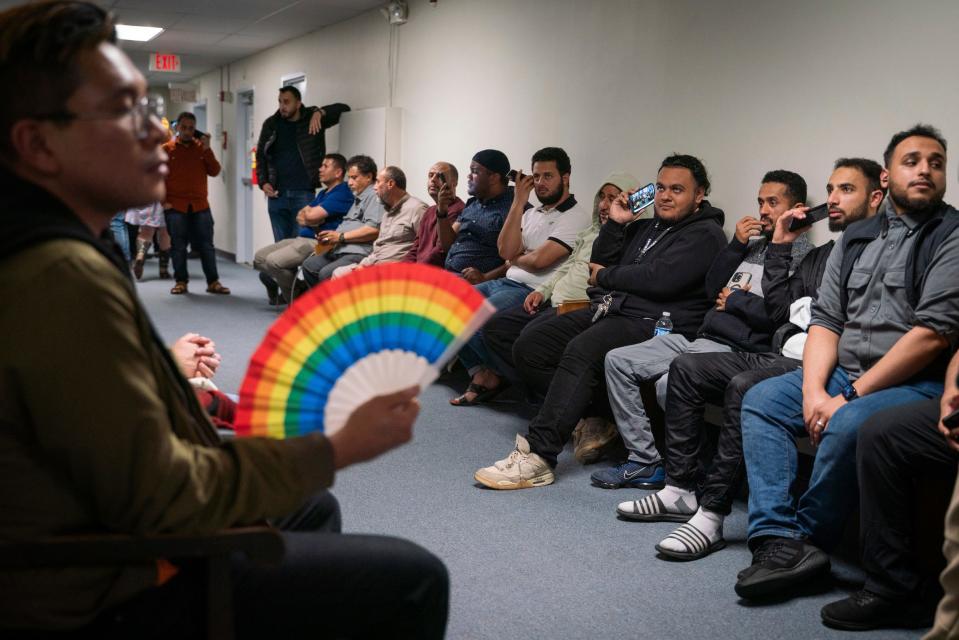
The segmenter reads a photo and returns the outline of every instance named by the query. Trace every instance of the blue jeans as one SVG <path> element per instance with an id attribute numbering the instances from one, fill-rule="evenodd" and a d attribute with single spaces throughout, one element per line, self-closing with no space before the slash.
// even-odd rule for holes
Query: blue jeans
<path id="1" fill-rule="evenodd" d="M 218 280 L 218 272 L 214 244 L 214 221 L 210 209 L 185 213 L 172 209 L 166 209 L 165 214 L 166 225 L 171 239 L 171 259 L 174 269 L 175 282 L 189 282 L 187 263 L 187 243 L 200 253 L 201 265 L 208 285 Z"/>
<path id="2" fill-rule="evenodd" d="M 110 226 L 112 234 L 116 242 L 120 247 L 125 257 L 127 262 L 131 262 L 131 256 L 129 236 L 127 228 L 124 221 L 125 217 L 125 212 L 119 212 L 111 219 Z"/>
<path id="3" fill-rule="evenodd" d="M 797 449 L 794 438 L 806 435 L 802 407 L 802 368 L 764 381 L 748 391 L 743 400 L 741 418 L 743 446 L 750 490 L 747 539 L 765 536 L 792 538 L 809 538 L 819 547 L 829 551 L 839 542 L 847 519 L 857 503 L 856 443 L 858 428 L 873 414 L 891 407 L 940 396 L 944 389 L 941 381 L 913 381 L 866 395 L 840 407 L 829 421 L 817 450 L 808 489 L 800 496 L 793 495 L 797 472 Z M 827 384 L 826 391 L 835 397 L 849 382 L 848 374 L 840 367 L 836 367 Z"/>
<path id="4" fill-rule="evenodd" d="M 533 289 L 524 284 L 503 277 L 475 285 L 475 287 L 498 311 L 511 308 L 521 304 Z M 491 357 L 483 340 L 482 328 L 462 348 L 459 353 L 459 359 L 468 371 L 472 375 L 482 367 L 491 364 Z"/>
<path id="5" fill-rule="evenodd" d="M 299 226 L 296 221 L 297 213 L 312 201 L 315 195 L 314 190 L 282 190 L 277 197 L 267 199 L 269 214 L 275 243 L 283 239 L 296 237 L 299 232 Z"/>

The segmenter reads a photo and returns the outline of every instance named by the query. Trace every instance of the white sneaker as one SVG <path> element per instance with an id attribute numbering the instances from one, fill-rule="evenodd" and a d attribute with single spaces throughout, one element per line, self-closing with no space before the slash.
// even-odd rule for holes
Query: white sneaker
<path id="1" fill-rule="evenodd" d="M 489 488 L 501 490 L 507 490 L 539 487 L 554 483 L 554 474 L 548 463 L 540 455 L 530 452 L 528 440 L 517 434 L 515 448 L 507 458 L 496 462 L 493 466 L 482 468 L 475 472 L 474 479 Z"/>

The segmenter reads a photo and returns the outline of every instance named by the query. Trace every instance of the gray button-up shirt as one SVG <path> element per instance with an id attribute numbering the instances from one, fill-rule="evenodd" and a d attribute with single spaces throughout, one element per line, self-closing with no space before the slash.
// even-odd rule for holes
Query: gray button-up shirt
<path id="1" fill-rule="evenodd" d="M 820 326 L 839 334 L 838 362 L 854 381 L 885 355 L 902 336 L 916 325 L 924 326 L 945 337 L 954 345 L 959 331 L 959 233 L 955 233 L 941 244 L 925 271 L 927 275 L 916 308 L 911 307 L 906 297 L 905 280 L 905 264 L 917 236 L 912 232 L 921 220 L 906 214 L 898 216 L 888 197 L 877 214 L 886 216 L 889 224 L 887 233 L 868 243 L 855 264 L 847 282 L 848 304 L 845 310 L 840 307 L 840 271 L 843 253 L 841 240 L 837 242 L 828 260 L 818 298 L 813 304 L 811 326 Z"/>
<path id="2" fill-rule="evenodd" d="M 371 227 L 379 229 L 384 210 L 383 206 L 375 192 L 374 187 L 371 183 L 361 194 L 355 197 L 354 203 L 336 229 L 337 233 L 343 233 L 364 227 Z M 373 248 L 373 241 L 366 243 L 345 243 L 334 250 L 336 255 L 350 254 L 369 255 Z"/>

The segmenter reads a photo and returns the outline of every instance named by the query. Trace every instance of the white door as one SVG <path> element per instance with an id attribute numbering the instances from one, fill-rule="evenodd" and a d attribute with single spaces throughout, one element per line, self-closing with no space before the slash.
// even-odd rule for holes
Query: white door
<path id="1" fill-rule="evenodd" d="M 237 142 L 235 146 L 236 162 L 235 166 L 239 168 L 236 184 L 236 244 L 237 250 L 236 259 L 238 263 L 252 263 L 254 253 L 253 242 L 253 195 L 256 188 L 252 183 L 253 165 L 253 152 L 256 142 L 257 130 L 255 125 L 253 104 L 254 92 L 250 90 L 237 93 L 236 124 Z"/>

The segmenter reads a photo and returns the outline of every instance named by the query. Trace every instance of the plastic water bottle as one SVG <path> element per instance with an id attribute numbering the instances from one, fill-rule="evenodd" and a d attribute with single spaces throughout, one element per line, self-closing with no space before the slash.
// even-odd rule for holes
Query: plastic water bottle
<path id="1" fill-rule="evenodd" d="M 673 325 L 670 312 L 664 312 L 655 325 L 654 336 L 666 335 L 671 333 L 673 329 Z"/>

